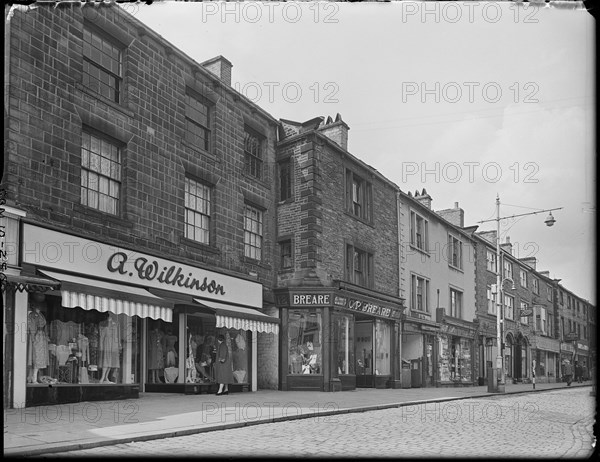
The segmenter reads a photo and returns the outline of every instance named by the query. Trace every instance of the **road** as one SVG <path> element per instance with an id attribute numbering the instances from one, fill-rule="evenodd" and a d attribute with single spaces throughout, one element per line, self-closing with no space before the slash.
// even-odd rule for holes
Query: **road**
<path id="1" fill-rule="evenodd" d="M 588 458 L 592 453 L 595 400 L 587 387 L 538 393 L 494 396 L 482 398 L 414 405 L 391 409 L 272 423 L 144 442 L 137 442 L 48 455 L 42 457 L 119 457 L 132 456 L 257 457 L 261 456 L 302 457 L 423 457 L 450 458 L 462 457 L 511 458 Z"/>

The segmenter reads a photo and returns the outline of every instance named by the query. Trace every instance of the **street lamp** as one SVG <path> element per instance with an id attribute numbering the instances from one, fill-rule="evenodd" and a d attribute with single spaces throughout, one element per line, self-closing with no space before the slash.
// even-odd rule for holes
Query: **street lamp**
<path id="1" fill-rule="evenodd" d="M 496 365 L 500 381 L 497 387 L 497 393 L 505 393 L 504 346 L 502 328 L 502 312 L 501 299 L 502 285 L 508 280 L 512 281 L 513 291 L 516 283 L 510 278 L 506 278 L 502 279 L 501 273 L 500 232 L 500 220 L 504 219 L 537 214 L 546 212 L 550 212 L 544 223 L 549 227 L 553 226 L 556 221 L 551 212 L 562 208 L 547 209 L 504 217 L 500 217 L 500 202 L 499 195 L 497 195 L 496 202 L 496 219 L 479 221 L 478 223 L 483 223 L 492 221 L 496 221 L 496 295 L 495 293 L 497 310 L 496 316 L 497 326 L 497 349 L 498 351 Z"/>

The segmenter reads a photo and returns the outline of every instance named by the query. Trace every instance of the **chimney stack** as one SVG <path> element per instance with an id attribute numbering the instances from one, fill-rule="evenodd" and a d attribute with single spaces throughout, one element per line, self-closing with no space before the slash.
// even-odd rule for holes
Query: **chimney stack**
<path id="1" fill-rule="evenodd" d="M 510 237 L 508 236 L 506 237 L 506 241 L 505 243 L 501 243 L 500 246 L 503 250 L 507 251 L 508 253 L 512 255 L 513 246 L 512 245 L 510 241 Z"/>
<path id="2" fill-rule="evenodd" d="M 428 208 L 431 209 L 432 198 L 427 192 L 425 188 L 424 187 L 421 194 L 419 194 L 418 191 L 415 191 L 415 196 L 416 200 Z"/>
<path id="3" fill-rule="evenodd" d="M 204 68 L 208 70 L 219 78 L 221 82 L 222 82 L 228 86 L 231 86 L 232 74 L 232 63 L 222 56 L 220 55 L 201 63 Z"/>
<path id="4" fill-rule="evenodd" d="M 455 201 L 453 209 L 446 209 L 434 212 L 457 227 L 464 228 L 464 210 L 459 207 L 459 203 Z"/>
<path id="5" fill-rule="evenodd" d="M 318 131 L 347 151 L 348 147 L 348 135 L 349 127 L 342 119 L 341 115 L 338 113 L 336 116 L 335 121 L 329 116 L 326 121 L 322 122 L 318 129 Z"/>

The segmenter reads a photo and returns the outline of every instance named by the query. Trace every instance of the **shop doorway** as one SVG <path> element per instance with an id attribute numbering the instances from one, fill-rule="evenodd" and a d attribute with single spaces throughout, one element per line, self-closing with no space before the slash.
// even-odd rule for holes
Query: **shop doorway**
<path id="1" fill-rule="evenodd" d="M 355 326 L 355 334 L 356 338 L 355 347 L 356 369 L 356 386 L 368 388 L 388 388 L 391 377 L 391 335 L 392 329 L 390 324 L 381 320 L 363 319 L 364 320 L 357 319 Z"/>
<path id="2" fill-rule="evenodd" d="M 375 387 L 374 367 L 374 345 L 375 323 L 372 321 L 357 321 L 355 324 L 355 334 L 356 338 L 355 345 L 356 371 L 356 386 L 359 388 L 371 388 Z"/>

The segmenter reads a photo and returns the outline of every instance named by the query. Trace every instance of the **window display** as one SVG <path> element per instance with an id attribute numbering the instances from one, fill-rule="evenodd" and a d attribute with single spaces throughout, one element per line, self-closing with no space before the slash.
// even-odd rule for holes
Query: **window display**
<path id="1" fill-rule="evenodd" d="M 439 363 L 440 381 L 445 382 L 451 381 L 454 382 L 472 382 L 472 342 L 470 339 L 455 337 L 444 335 L 439 335 Z"/>
<path id="2" fill-rule="evenodd" d="M 178 352 L 179 344 L 179 337 L 174 333 L 178 333 L 178 318 L 173 316 L 173 322 L 168 323 L 162 320 L 149 320 L 148 325 L 149 331 L 147 337 L 147 365 L 148 373 L 147 377 L 148 383 L 157 384 L 165 383 L 168 384 L 179 382 Z"/>
<path id="3" fill-rule="evenodd" d="M 289 312 L 288 337 L 288 361 L 290 374 L 321 374 L 322 356 L 322 317 L 320 309 L 310 309 L 306 310 L 295 310 Z"/>
<path id="4" fill-rule="evenodd" d="M 248 331 L 238 329 L 216 328 L 214 318 L 187 315 L 187 330 L 188 334 L 185 367 L 185 382 L 190 383 L 216 383 L 215 370 L 215 365 L 217 353 L 217 337 L 223 334 L 225 344 L 228 350 L 228 357 L 230 358 L 234 384 L 248 384 L 250 379 L 249 368 L 250 353 L 249 349 L 250 335 Z"/>
<path id="5" fill-rule="evenodd" d="M 335 312 L 331 315 L 332 321 L 333 337 L 334 341 L 333 346 L 333 357 L 337 359 L 337 367 L 334 371 L 334 376 L 349 374 L 354 374 L 354 327 L 353 316 Z"/>
<path id="6" fill-rule="evenodd" d="M 376 354 L 375 363 L 375 375 L 391 375 L 390 369 L 391 359 L 390 351 L 391 341 L 391 325 L 379 320 L 375 321 L 376 341 L 376 345 L 375 350 Z"/>
<path id="7" fill-rule="evenodd" d="M 85 310 L 81 308 L 62 308 L 60 297 L 40 294 L 32 294 L 30 304 L 30 311 L 28 315 L 28 345 L 27 360 L 28 370 L 27 381 L 28 385 L 43 384 L 128 384 L 138 382 L 138 371 L 139 357 L 137 350 L 139 318 L 107 312 L 102 313 L 95 310 Z"/>

